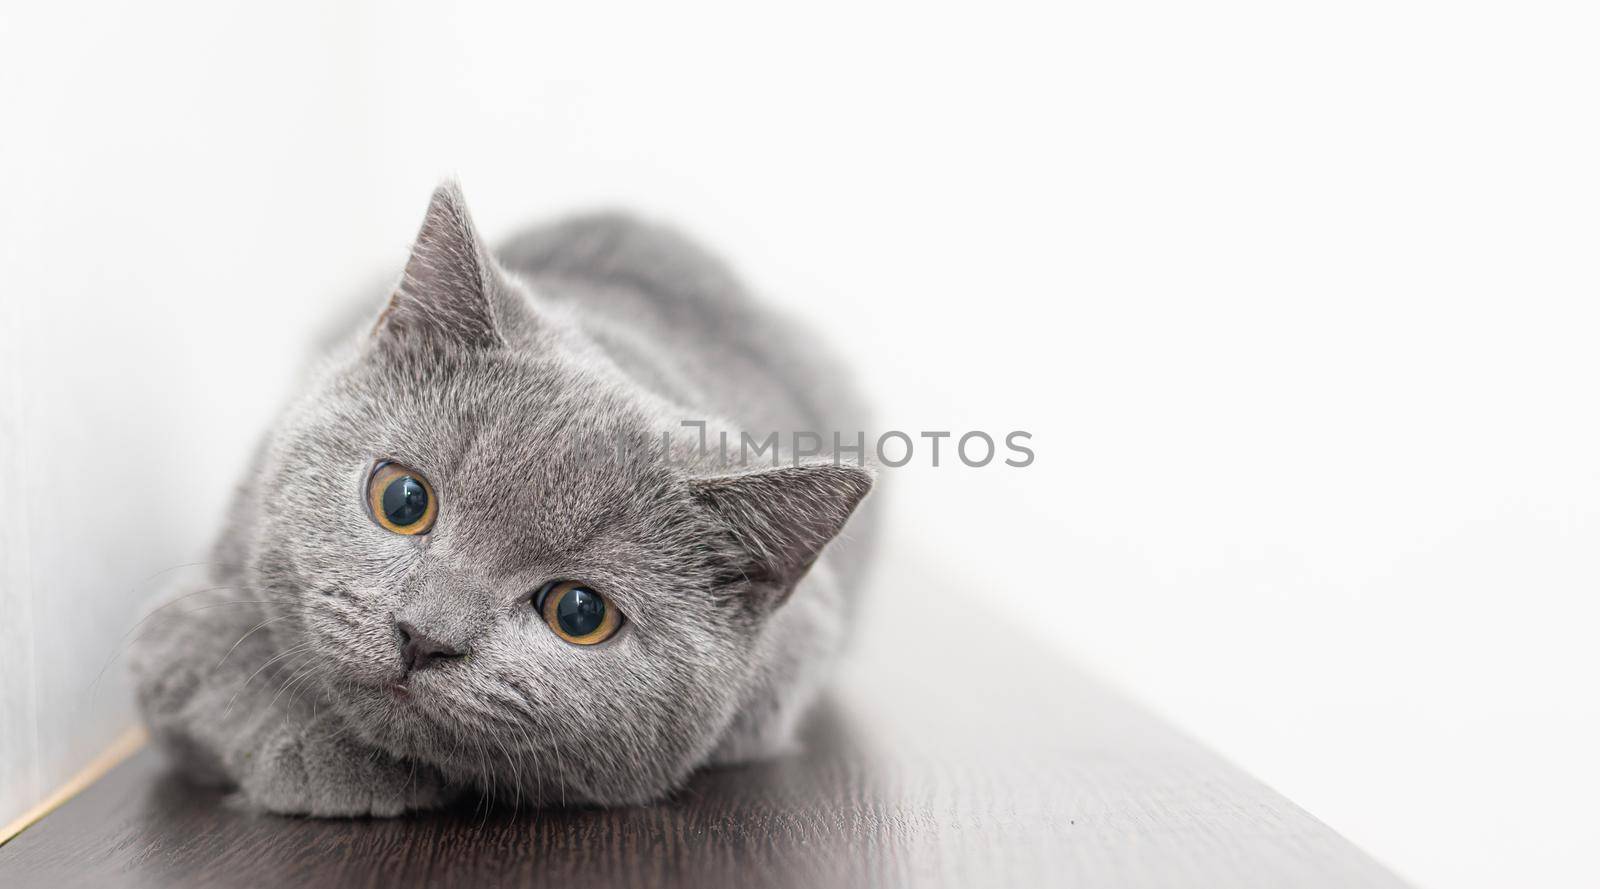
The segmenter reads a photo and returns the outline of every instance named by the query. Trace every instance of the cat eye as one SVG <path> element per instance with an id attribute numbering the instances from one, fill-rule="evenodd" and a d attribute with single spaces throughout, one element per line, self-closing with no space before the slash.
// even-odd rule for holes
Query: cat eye
<path id="1" fill-rule="evenodd" d="M 404 535 L 416 535 L 426 533 L 433 525 L 437 511 L 437 499 L 431 486 L 422 474 L 399 464 L 387 461 L 377 464 L 369 478 L 366 497 L 370 514 L 378 525 L 391 532 Z"/>
<path id="2" fill-rule="evenodd" d="M 535 606 L 551 630 L 564 640 L 577 645 L 594 645 L 611 638 L 621 627 L 624 616 L 605 597 L 579 582 L 563 580 L 550 582 L 541 587 L 534 599 Z"/>

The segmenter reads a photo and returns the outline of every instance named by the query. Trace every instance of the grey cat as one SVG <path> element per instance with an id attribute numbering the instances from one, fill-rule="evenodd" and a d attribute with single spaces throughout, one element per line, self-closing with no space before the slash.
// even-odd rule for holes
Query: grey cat
<path id="1" fill-rule="evenodd" d="M 466 791 L 524 804 L 632 804 L 665 796 L 701 766 L 763 758 L 787 752 L 843 641 L 865 549 L 858 517 L 849 540 L 829 545 L 873 486 L 870 472 L 848 460 L 760 453 L 746 465 L 720 456 L 686 420 L 764 440 L 769 431 L 863 429 L 858 399 L 840 371 L 786 321 L 756 307 L 724 266 L 669 230 L 614 214 L 580 218 L 522 233 L 492 255 L 476 233 L 457 188 L 436 191 L 402 277 L 382 313 L 336 347 L 271 430 L 235 499 L 206 581 L 168 592 L 131 655 L 143 714 L 158 744 L 194 779 L 236 789 L 245 803 L 272 812 L 328 816 L 392 815 L 440 805 Z"/>

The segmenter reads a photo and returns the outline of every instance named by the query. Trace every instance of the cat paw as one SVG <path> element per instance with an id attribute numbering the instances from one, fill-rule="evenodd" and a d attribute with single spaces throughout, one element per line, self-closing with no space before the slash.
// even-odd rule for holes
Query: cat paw
<path id="1" fill-rule="evenodd" d="M 275 814 L 333 818 L 364 817 L 394 817 L 407 812 L 437 808 L 448 804 L 456 793 L 431 766 L 398 760 L 385 753 L 353 742 L 325 725 L 281 731 L 250 756 L 239 784 L 242 804 L 250 808 Z"/>

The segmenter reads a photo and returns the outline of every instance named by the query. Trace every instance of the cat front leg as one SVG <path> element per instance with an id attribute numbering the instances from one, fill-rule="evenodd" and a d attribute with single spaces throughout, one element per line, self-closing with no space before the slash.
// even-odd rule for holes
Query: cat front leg
<path id="1" fill-rule="evenodd" d="M 424 764 L 401 760 L 360 742 L 330 709 L 317 699 L 310 672 L 316 669 L 290 635 L 272 631 L 292 619 L 233 587 L 219 586 L 177 592 L 147 618 L 132 648 L 132 666 L 144 718 L 158 744 L 186 777 L 197 782 L 236 790 L 235 802 L 249 808 L 281 814 L 332 817 L 387 816 L 444 805 L 454 794 L 438 772 Z"/>
<path id="2" fill-rule="evenodd" d="M 238 768 L 240 800 L 244 805 L 275 813 L 321 817 L 392 817 L 411 811 L 436 808 L 449 802 L 456 794 L 433 768 L 417 762 L 400 760 L 352 739 L 347 728 L 334 716 L 320 715 L 307 720 L 287 720 L 260 738 L 244 755 Z"/>

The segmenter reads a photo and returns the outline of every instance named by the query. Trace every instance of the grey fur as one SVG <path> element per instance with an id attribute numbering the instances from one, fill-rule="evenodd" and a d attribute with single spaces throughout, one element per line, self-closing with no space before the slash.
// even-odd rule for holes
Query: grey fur
<path id="1" fill-rule="evenodd" d="M 207 580 L 170 591 L 135 647 L 133 661 L 144 716 L 160 744 L 191 777 L 238 789 L 245 803 L 274 812 L 325 816 L 398 815 L 472 791 L 523 804 L 642 802 L 663 796 L 701 765 L 770 756 L 787 750 L 843 639 L 861 540 L 847 561 L 828 545 L 872 485 L 869 472 L 825 459 L 781 468 L 711 466 L 679 421 L 705 419 L 710 430 L 862 430 L 856 399 L 836 368 L 787 322 L 755 307 L 724 267 L 672 232 L 619 215 L 598 215 L 526 231 L 490 258 L 455 187 L 436 192 L 404 275 L 381 315 L 337 348 L 273 428 L 238 493 Z M 560 640 L 536 615 L 528 597 L 547 579 L 580 579 L 604 593 L 627 617 L 617 637 L 587 649 Z M 430 534 L 403 537 L 376 526 L 363 504 L 365 478 L 377 459 L 392 459 L 424 472 L 439 497 L 438 521 Z M 408 696 L 391 688 L 404 673 L 394 621 L 400 618 L 470 648 L 470 655 L 404 676 Z M 631 441 L 639 447 L 594 449 L 594 442 Z"/>

